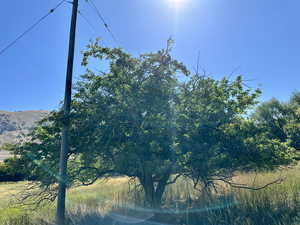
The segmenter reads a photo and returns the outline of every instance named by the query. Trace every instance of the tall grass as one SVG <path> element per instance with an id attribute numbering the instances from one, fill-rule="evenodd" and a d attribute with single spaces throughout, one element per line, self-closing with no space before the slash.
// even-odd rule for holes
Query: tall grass
<path id="1" fill-rule="evenodd" d="M 67 214 L 69 225 L 78 225 L 89 224 L 93 225 L 128 224 L 169 224 L 202 225 L 292 225 L 299 224 L 300 200 L 299 194 L 300 186 L 300 179 L 299 168 L 292 169 L 270 173 L 248 174 L 239 174 L 235 179 L 236 182 L 243 183 L 255 186 L 261 186 L 280 177 L 285 178 L 282 183 L 272 185 L 264 189 L 257 191 L 242 189 L 234 189 L 224 185 L 220 185 L 217 192 L 209 196 L 194 189 L 192 183 L 187 179 L 181 179 L 175 184 L 168 187 L 163 198 L 163 206 L 160 210 L 144 208 L 143 200 L 143 194 L 139 187 L 133 184 L 128 185 L 128 178 L 114 178 L 107 181 L 100 180 L 92 186 L 76 188 L 68 191 Z M 10 195 L 6 194 L 0 193 L 0 225 L 19 225 L 23 224 L 27 225 L 48 224 L 53 223 L 54 213 L 54 205 L 32 212 L 22 209 L 7 208 L 7 204 Z M 4 190 L 7 186 L 11 188 L 13 184 L 0 185 L 0 190 Z M 17 189 L 23 184 L 15 184 Z M 2 198 L 7 200 L 5 204 L 2 203 Z"/>

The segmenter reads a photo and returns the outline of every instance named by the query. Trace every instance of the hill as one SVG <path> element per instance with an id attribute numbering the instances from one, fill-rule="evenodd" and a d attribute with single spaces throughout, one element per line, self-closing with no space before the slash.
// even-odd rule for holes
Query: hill
<path id="1" fill-rule="evenodd" d="M 12 112 L 4 111 L 0 111 L 0 161 L 4 159 L 8 156 L 7 152 L 1 151 L 1 147 L 3 144 L 16 142 L 19 139 L 25 134 L 26 134 L 35 126 L 36 122 L 40 120 L 45 117 L 48 113 L 48 111 L 22 111 Z"/>

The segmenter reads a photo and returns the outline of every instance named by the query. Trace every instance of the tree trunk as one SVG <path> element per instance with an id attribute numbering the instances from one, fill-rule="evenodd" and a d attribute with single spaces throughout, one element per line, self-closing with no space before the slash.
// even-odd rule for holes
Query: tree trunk
<path id="1" fill-rule="evenodd" d="M 163 176 L 162 175 L 158 181 L 153 180 L 153 175 L 150 173 L 144 173 L 144 177 L 139 177 L 140 182 L 143 187 L 145 195 L 145 199 L 146 203 L 147 206 L 153 208 L 160 208 L 162 203 L 162 197 L 164 193 L 167 183 L 169 179 L 170 175 L 169 173 L 165 173 Z"/>

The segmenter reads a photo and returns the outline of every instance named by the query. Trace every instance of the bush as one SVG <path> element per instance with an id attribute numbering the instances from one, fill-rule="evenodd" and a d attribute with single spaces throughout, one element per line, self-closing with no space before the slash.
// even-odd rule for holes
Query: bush
<path id="1" fill-rule="evenodd" d="M 2 163 L 0 163 L 0 182 L 21 181 L 28 177 L 28 174 L 19 161 L 21 160 L 16 157 L 14 157 L 12 158 L 7 159 Z"/>

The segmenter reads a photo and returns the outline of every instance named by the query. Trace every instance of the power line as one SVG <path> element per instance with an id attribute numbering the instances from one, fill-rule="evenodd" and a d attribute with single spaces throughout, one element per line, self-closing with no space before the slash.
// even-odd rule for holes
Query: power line
<path id="1" fill-rule="evenodd" d="M 0 51 L 0 56 L 4 53 L 10 48 L 16 44 L 19 40 L 32 30 L 38 25 L 45 19 L 50 15 L 66 1 L 67 0 L 63 0 L 59 2 L 54 8 L 50 9 L 50 11 L 46 14 L 43 16 L 27 29 L 22 33 L 18 36 L 5 47 Z"/>
<path id="2" fill-rule="evenodd" d="M 90 27 L 94 32 L 95 33 L 97 33 L 95 28 L 91 22 L 89 20 L 82 12 L 81 10 L 78 10 L 78 13 L 82 18 Z"/>
<path id="3" fill-rule="evenodd" d="M 92 8 L 94 9 L 99 18 L 103 24 L 105 28 L 111 36 L 112 38 L 116 43 L 117 45 L 118 43 L 118 42 L 115 36 L 110 28 L 110 27 L 107 22 L 106 22 L 104 18 L 100 12 L 100 11 L 97 7 L 92 0 L 87 0 L 87 1 L 91 7 Z"/>
<path id="4" fill-rule="evenodd" d="M 81 18 L 87 23 L 93 32 L 97 37 L 98 34 L 97 29 L 95 27 L 88 18 L 87 15 L 86 17 L 84 13 L 83 15 L 83 11 L 79 10 L 78 9 L 78 13 Z M 101 41 L 105 46 L 106 44 L 106 43 L 102 38 Z"/>

